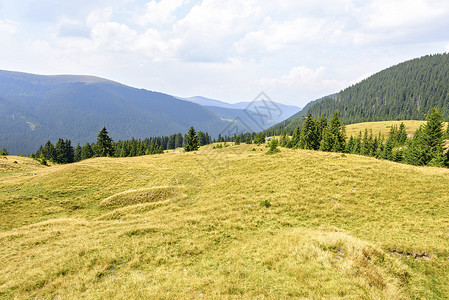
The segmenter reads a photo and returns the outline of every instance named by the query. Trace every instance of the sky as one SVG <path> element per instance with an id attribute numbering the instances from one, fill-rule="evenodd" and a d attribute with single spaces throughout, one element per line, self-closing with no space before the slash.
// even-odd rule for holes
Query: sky
<path id="1" fill-rule="evenodd" d="M 449 52 L 449 0 L 207 0 L 63 0 L 0 0 L 0 69 L 49 75 L 64 74 L 93 75 L 117 81 L 135 87 L 162 92 L 181 97 L 202 96 L 232 103 L 252 100 L 263 91 L 273 100 L 302 107 L 310 101 L 339 91 L 381 70 L 406 60 L 430 54 Z"/>

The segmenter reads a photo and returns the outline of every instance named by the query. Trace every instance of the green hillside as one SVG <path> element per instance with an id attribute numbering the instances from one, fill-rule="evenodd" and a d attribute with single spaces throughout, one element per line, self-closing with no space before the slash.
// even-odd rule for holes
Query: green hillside
<path id="1" fill-rule="evenodd" d="M 298 125 L 302 124 L 305 114 L 310 113 L 316 117 L 322 115 L 330 117 L 335 110 L 339 111 L 341 117 L 347 124 L 376 121 L 399 120 L 425 120 L 428 113 L 433 107 L 438 107 L 449 122 L 449 53 L 442 54 L 430 55 L 404 62 L 381 71 L 360 82 L 341 91 L 334 97 L 328 97 L 314 102 L 304 108 L 302 112 L 290 118 L 290 122 L 281 123 L 271 128 L 272 132 L 279 132 L 285 128 L 290 132 Z"/>
<path id="2" fill-rule="evenodd" d="M 266 147 L 242 144 L 214 150 L 212 144 L 192 153 L 174 153 L 128 158 L 95 158 L 72 164 L 45 167 L 28 158 L 9 156 L 0 157 L 0 298 L 78 299 L 197 298 L 273 299 L 296 298 L 358 298 L 395 299 L 418 298 L 449 298 L 449 233 L 447 190 L 449 169 L 411 166 L 357 155 L 286 149 L 275 155 L 265 155 Z"/>

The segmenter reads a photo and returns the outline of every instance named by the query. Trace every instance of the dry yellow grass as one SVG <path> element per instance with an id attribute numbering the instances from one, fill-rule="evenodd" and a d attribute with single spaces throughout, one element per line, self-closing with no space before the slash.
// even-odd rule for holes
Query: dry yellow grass
<path id="1" fill-rule="evenodd" d="M 132 158 L 96 158 L 69 165 L 43 167 L 26 158 L 9 157 L 0 161 L 8 166 L 0 174 L 0 298 L 87 298 L 91 299 L 180 298 L 246 298 L 250 299 L 315 298 L 449 298 L 449 225 L 447 221 L 449 206 L 447 186 L 449 169 L 410 166 L 361 156 L 286 149 L 275 155 L 267 156 L 265 146 L 243 145 L 219 149 L 207 146 L 194 153 L 170 153 Z M 269 208 L 259 205 L 264 199 L 273 205 Z M 110 200 L 118 205 L 101 205 Z M 152 194 L 141 191 L 160 191 Z"/>
<path id="2" fill-rule="evenodd" d="M 372 130 L 373 134 L 378 136 L 379 132 L 386 137 L 390 131 L 391 127 L 395 125 L 399 127 L 399 125 L 403 122 L 406 127 L 407 134 L 412 134 L 422 125 L 426 123 L 426 121 L 408 120 L 402 121 L 390 121 L 368 122 L 360 123 L 348 125 L 346 127 L 346 133 L 348 137 L 352 135 L 353 137 L 357 136 L 361 131 L 363 136 L 365 129 Z"/>

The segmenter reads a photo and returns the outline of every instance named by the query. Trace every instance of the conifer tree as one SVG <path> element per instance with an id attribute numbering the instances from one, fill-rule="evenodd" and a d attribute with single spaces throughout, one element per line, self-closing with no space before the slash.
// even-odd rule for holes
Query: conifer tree
<path id="1" fill-rule="evenodd" d="M 76 162 L 81 161 L 81 160 L 82 154 L 81 156 L 82 149 L 79 143 L 78 143 L 74 151 L 74 161 Z"/>
<path id="2" fill-rule="evenodd" d="M 241 137 L 242 136 L 238 135 L 235 137 L 235 141 L 234 144 L 236 145 L 240 145 L 240 141 Z"/>
<path id="3" fill-rule="evenodd" d="M 247 134 L 245 143 L 248 144 L 252 144 L 252 141 L 251 134 Z"/>
<path id="4" fill-rule="evenodd" d="M 318 143 L 319 143 L 316 125 L 314 118 L 313 120 L 311 114 L 308 114 L 301 131 L 299 142 L 299 148 L 313 150 L 317 150 L 319 145 Z"/>
<path id="5" fill-rule="evenodd" d="M 423 140 L 427 148 L 430 155 L 430 159 L 428 164 L 434 166 L 443 166 L 444 162 L 443 154 L 444 148 L 444 123 L 442 115 L 440 111 L 434 108 L 433 108 L 427 120 L 423 133 Z"/>
<path id="6" fill-rule="evenodd" d="M 393 160 L 393 150 L 394 144 L 393 137 L 389 137 L 386 142 L 384 146 L 383 150 L 381 154 L 381 158 L 388 160 Z"/>
<path id="7" fill-rule="evenodd" d="M 0 155 L 8 155 L 8 151 L 4 148 L 6 147 L 2 147 L 0 151 Z"/>
<path id="8" fill-rule="evenodd" d="M 176 134 L 175 139 L 175 148 L 179 148 L 182 147 L 184 142 L 183 141 L 183 137 L 181 133 L 177 133 L 179 134 Z"/>
<path id="9" fill-rule="evenodd" d="M 292 136 L 291 143 L 292 148 L 298 148 L 299 146 L 301 134 L 301 128 L 298 126 L 297 126 L 294 131 Z"/>
<path id="10" fill-rule="evenodd" d="M 407 138 L 407 134 L 405 125 L 402 121 L 401 123 L 398 130 L 397 146 L 401 146 L 405 145 Z"/>
<path id="11" fill-rule="evenodd" d="M 281 147 L 285 147 L 287 144 L 289 140 L 288 136 L 287 135 L 285 128 L 280 136 L 280 139 L 279 144 Z"/>
<path id="12" fill-rule="evenodd" d="M 264 132 L 259 132 L 261 133 L 257 133 L 254 139 L 254 143 L 258 145 L 258 146 L 263 143 L 265 142 L 265 136 Z"/>
<path id="13" fill-rule="evenodd" d="M 347 143 L 346 142 L 345 152 L 348 153 L 353 153 L 354 147 L 355 145 L 353 136 L 351 135 Z"/>
<path id="14" fill-rule="evenodd" d="M 194 151 L 198 150 L 199 146 L 198 142 L 197 135 L 192 125 L 189 130 L 186 136 L 185 141 L 184 150 L 187 152 Z"/>
<path id="15" fill-rule="evenodd" d="M 97 137 L 96 154 L 100 157 L 113 156 L 113 151 L 112 140 L 108 135 L 108 133 L 105 126 L 99 133 Z"/>
<path id="16" fill-rule="evenodd" d="M 325 129 L 323 137 L 320 144 L 320 150 L 323 151 L 329 152 L 332 151 L 333 148 L 334 138 L 329 127 Z"/>
<path id="17" fill-rule="evenodd" d="M 361 145 L 362 143 L 361 138 L 362 140 L 362 135 L 361 130 L 358 135 L 354 140 L 354 145 L 352 153 L 356 154 L 360 154 L 361 152 Z"/>
<path id="18" fill-rule="evenodd" d="M 43 149 L 43 153 L 42 151 L 43 157 L 47 160 L 49 160 L 55 162 L 56 160 L 56 153 L 54 145 L 48 140 Z"/>
<path id="19" fill-rule="evenodd" d="M 72 145 L 71 144 L 71 140 L 67 139 L 66 139 L 64 143 L 65 147 L 64 148 L 64 154 L 65 162 L 68 163 L 73 163 L 74 161 L 74 149 Z"/>
<path id="20" fill-rule="evenodd" d="M 63 139 L 59 138 L 57 142 L 55 144 L 56 159 L 53 161 L 60 164 L 68 163 L 67 162 L 65 158 L 65 143 Z"/>
<path id="21" fill-rule="evenodd" d="M 423 125 L 417 130 L 416 130 L 410 143 L 404 154 L 404 159 L 407 164 L 418 165 L 422 165 L 420 166 L 426 165 L 427 161 L 429 160 L 429 156 L 425 148 L 423 140 Z"/>
<path id="22" fill-rule="evenodd" d="M 169 138 L 167 146 L 167 149 L 173 149 L 177 148 L 175 146 L 175 139 L 176 135 L 170 135 Z"/>
<path id="23" fill-rule="evenodd" d="M 322 140 L 320 144 L 320 150 L 325 151 L 341 152 L 345 150 L 346 137 L 345 136 L 345 127 L 341 123 L 338 115 L 338 111 L 335 111 L 329 125 L 327 126 Z"/>
<path id="24" fill-rule="evenodd" d="M 323 115 L 321 115 L 320 118 L 317 123 L 318 135 L 318 140 L 320 141 L 322 140 L 324 136 L 324 132 L 328 125 L 328 121 L 327 118 Z M 319 145 L 319 142 L 318 143 Z"/>
<path id="25" fill-rule="evenodd" d="M 207 138 L 206 134 L 201 131 L 199 131 L 197 135 L 198 137 L 199 146 L 203 146 L 208 144 Z"/>
<path id="26" fill-rule="evenodd" d="M 370 150 L 369 147 L 368 130 L 369 129 L 365 129 L 362 143 L 361 144 L 360 154 L 363 155 L 368 155 Z"/>

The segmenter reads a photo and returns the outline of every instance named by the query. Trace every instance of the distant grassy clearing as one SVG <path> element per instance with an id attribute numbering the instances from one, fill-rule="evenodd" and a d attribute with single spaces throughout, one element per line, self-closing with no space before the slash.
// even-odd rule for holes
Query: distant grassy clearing
<path id="1" fill-rule="evenodd" d="M 357 136 L 361 130 L 363 136 L 365 129 L 372 130 L 373 134 L 378 136 L 379 132 L 386 137 L 390 131 L 390 128 L 395 125 L 399 127 L 402 122 L 405 124 L 406 128 L 407 134 L 413 134 L 421 125 L 426 123 L 426 121 L 408 120 L 402 121 L 390 121 L 372 122 L 368 122 L 346 125 L 346 133 L 348 137 L 353 136 Z"/>
<path id="2" fill-rule="evenodd" d="M 416 167 L 361 156 L 298 150 L 284 149 L 278 154 L 267 156 L 265 146 L 243 145 L 219 149 L 207 146 L 194 153 L 176 153 L 130 158 L 97 158 L 70 165 L 43 167 L 28 159 L 9 156 L 6 165 L 17 159 L 19 169 L 7 171 L 0 182 L 0 297 L 10 298 L 155 298 L 267 298 L 307 297 L 312 298 L 449 298 L 449 223 L 447 219 L 449 208 L 447 185 L 449 174 L 447 169 Z M 156 191 L 161 188 L 177 187 L 166 196 L 167 189 L 153 194 L 140 191 Z M 113 206 L 100 205 L 106 199 L 112 199 Z M 269 208 L 259 205 L 265 199 L 273 205 Z"/>

